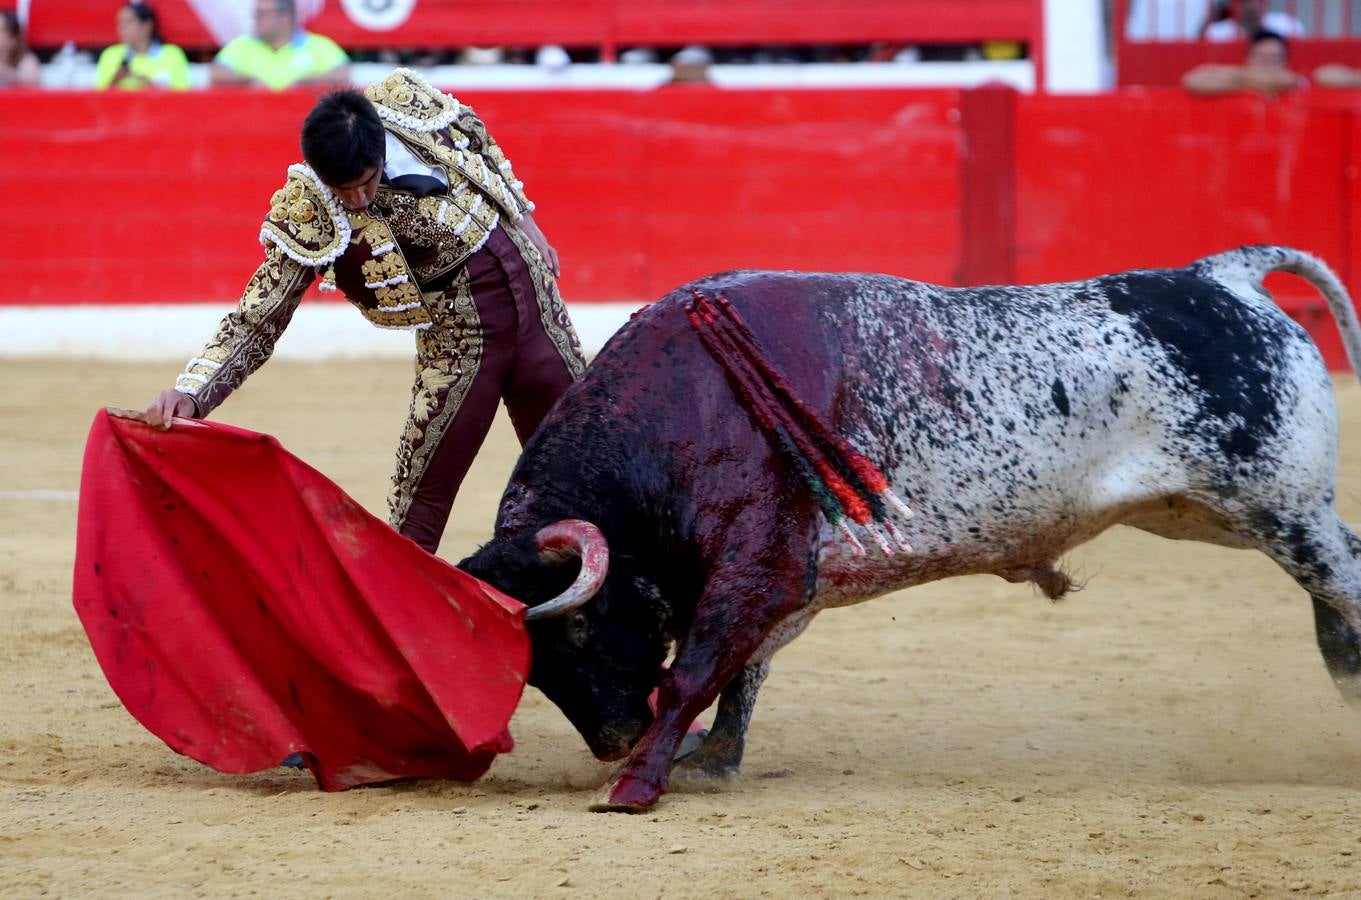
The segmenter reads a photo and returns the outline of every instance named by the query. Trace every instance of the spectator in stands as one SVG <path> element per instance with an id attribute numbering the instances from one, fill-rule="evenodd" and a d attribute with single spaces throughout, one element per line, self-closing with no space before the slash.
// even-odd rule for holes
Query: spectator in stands
<path id="1" fill-rule="evenodd" d="M 658 60 L 656 51 L 648 47 L 635 47 L 624 50 L 619 54 L 618 61 L 621 65 L 638 65 L 655 64 Z"/>
<path id="2" fill-rule="evenodd" d="M 982 42 L 980 49 L 982 58 L 989 61 L 1010 60 L 1017 60 L 1025 58 L 1026 53 L 1024 44 L 1018 41 L 1006 40 L 988 40 Z"/>
<path id="3" fill-rule="evenodd" d="M 564 73 L 571 66 L 571 57 L 564 47 L 554 44 L 548 44 L 538 48 L 534 56 L 535 65 L 541 69 L 558 74 Z"/>
<path id="4" fill-rule="evenodd" d="M 329 38 L 303 30 L 298 24 L 294 0 L 256 0 L 254 8 L 255 34 L 239 36 L 225 45 L 212 62 L 209 82 L 214 85 L 264 86 L 274 91 L 297 85 L 346 85 L 350 81 L 349 60 L 344 51 Z"/>
<path id="5" fill-rule="evenodd" d="M 706 47 L 699 45 L 691 45 L 684 47 L 673 55 L 670 62 L 673 73 L 673 83 L 695 83 L 708 81 L 708 71 L 714 60 L 712 52 Z"/>
<path id="6" fill-rule="evenodd" d="M 459 53 L 456 62 L 460 65 L 498 65 L 505 62 L 505 53 L 502 47 L 495 46 L 489 47 L 467 46 Z"/>
<path id="7" fill-rule="evenodd" d="M 1273 32 L 1263 30 L 1253 34 L 1245 63 L 1241 65 L 1204 64 L 1193 69 L 1183 77 L 1182 86 L 1192 93 L 1210 96 L 1251 90 L 1270 97 L 1307 84 L 1306 78 L 1288 68 L 1288 45 L 1285 38 Z"/>
<path id="8" fill-rule="evenodd" d="M 116 29 L 121 42 L 105 49 L 97 62 L 94 87 L 100 90 L 116 87 L 120 89 L 137 89 L 152 88 L 185 90 L 190 87 L 189 70 L 186 56 L 180 47 L 162 42 L 157 15 L 149 4 L 134 1 L 121 6 L 116 15 Z"/>
<path id="9" fill-rule="evenodd" d="M 2 11 L 0 15 L 0 86 L 38 86 L 41 78 L 41 67 L 37 56 L 26 46 L 17 16 L 10 11 Z"/>
<path id="10" fill-rule="evenodd" d="M 1299 19 L 1287 13 L 1267 10 L 1268 0 L 1224 0 L 1215 5 L 1202 30 L 1202 37 L 1207 40 L 1223 42 L 1247 39 L 1262 31 L 1269 31 L 1286 38 L 1303 37 L 1304 29 Z"/>

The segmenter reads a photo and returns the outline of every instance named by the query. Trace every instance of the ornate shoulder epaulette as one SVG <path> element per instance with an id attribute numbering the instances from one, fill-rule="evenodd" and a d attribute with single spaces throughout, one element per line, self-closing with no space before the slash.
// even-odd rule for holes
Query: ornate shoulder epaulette
<path id="1" fill-rule="evenodd" d="M 261 243 L 274 245 L 291 258 L 304 265 L 316 268 L 326 267 L 344 253 L 351 240 L 351 226 L 334 195 L 308 165 L 294 164 L 288 170 L 289 176 L 284 186 L 272 195 L 270 211 L 260 233 Z"/>
<path id="2" fill-rule="evenodd" d="M 447 127 L 459 116 L 461 105 L 457 100 L 433 87 L 420 74 L 405 68 L 399 68 L 383 80 L 366 88 L 364 94 L 373 102 L 380 117 L 386 122 L 416 132 L 431 132 Z"/>

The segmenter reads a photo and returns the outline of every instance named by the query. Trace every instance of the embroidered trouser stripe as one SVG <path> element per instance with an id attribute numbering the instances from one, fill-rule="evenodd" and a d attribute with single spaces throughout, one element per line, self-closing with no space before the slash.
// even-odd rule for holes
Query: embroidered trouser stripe
<path id="1" fill-rule="evenodd" d="M 443 293 L 441 304 L 446 311 L 432 327 L 418 335 L 417 375 L 409 418 L 400 443 L 389 506 L 392 525 L 432 553 L 437 548 L 458 489 L 491 426 L 498 403 L 504 399 L 521 445 L 530 437 L 551 406 L 579 374 L 584 363 L 578 352 L 563 354 L 564 336 L 549 332 L 557 317 L 546 320 L 540 309 L 541 285 L 536 285 L 536 274 L 509 236 L 499 227 Z"/>

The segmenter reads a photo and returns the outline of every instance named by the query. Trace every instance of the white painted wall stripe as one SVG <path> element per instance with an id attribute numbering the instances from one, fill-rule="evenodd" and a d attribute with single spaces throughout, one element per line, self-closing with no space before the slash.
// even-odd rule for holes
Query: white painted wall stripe
<path id="1" fill-rule="evenodd" d="M 233 307 L 225 304 L 0 306 L 0 358 L 71 357 L 133 361 L 174 361 L 180 366 L 204 346 L 223 315 Z M 405 331 L 387 331 L 370 326 L 349 304 L 303 302 L 276 348 L 276 358 L 300 360 L 376 357 L 409 357 L 414 353 L 413 337 Z M 588 355 L 596 352 L 642 303 L 569 303 L 569 312 Z"/>

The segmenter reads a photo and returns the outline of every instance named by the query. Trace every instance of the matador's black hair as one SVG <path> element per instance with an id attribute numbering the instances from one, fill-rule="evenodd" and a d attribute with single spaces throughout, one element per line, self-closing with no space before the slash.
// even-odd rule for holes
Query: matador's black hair
<path id="1" fill-rule="evenodd" d="M 155 10 L 147 3 L 142 0 L 132 0 L 125 5 L 141 23 L 150 23 L 151 27 L 150 39 L 153 44 L 162 43 L 158 16 Z"/>
<path id="2" fill-rule="evenodd" d="M 301 148 L 304 159 L 324 182 L 330 185 L 345 185 L 358 179 L 367 169 L 382 165 L 385 159 L 385 133 L 380 119 L 372 103 L 357 90 L 341 90 L 323 96 L 308 115 L 302 127 Z"/>

